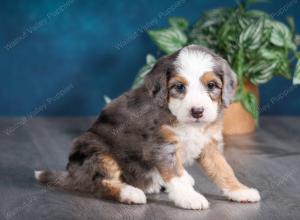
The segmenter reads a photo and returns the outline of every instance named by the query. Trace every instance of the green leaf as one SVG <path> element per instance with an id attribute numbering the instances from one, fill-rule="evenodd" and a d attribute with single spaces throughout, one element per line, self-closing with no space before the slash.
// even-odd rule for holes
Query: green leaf
<path id="1" fill-rule="evenodd" d="M 268 23 L 272 26 L 273 29 L 272 30 L 270 41 L 275 45 L 279 47 L 285 47 L 292 50 L 296 50 L 296 46 L 292 38 L 292 33 L 286 25 L 280 22 L 276 21 L 270 21 L 269 19 Z"/>
<path id="2" fill-rule="evenodd" d="M 240 26 L 242 29 L 246 29 L 252 22 L 251 20 L 243 16 L 238 16 L 240 17 L 237 17 L 238 22 Z"/>
<path id="3" fill-rule="evenodd" d="M 288 79 L 291 79 L 290 64 L 290 62 L 288 58 L 281 57 L 283 58 L 281 59 L 280 59 L 277 65 L 275 70 L 275 74 L 278 75 L 282 76 Z"/>
<path id="4" fill-rule="evenodd" d="M 248 77 L 253 84 L 257 85 L 265 83 L 269 81 L 273 76 L 273 72 L 276 66 L 276 63 L 271 63 L 263 61 L 259 63 L 258 63 L 255 65 L 254 65 L 248 69 L 249 75 Z"/>
<path id="5" fill-rule="evenodd" d="M 106 104 L 110 103 L 112 100 L 111 98 L 105 95 L 103 96 L 105 97 L 103 97 Z"/>
<path id="6" fill-rule="evenodd" d="M 209 10 L 205 12 L 200 20 L 194 25 L 192 29 L 189 33 L 189 41 L 190 43 L 202 45 L 209 48 L 215 52 L 218 53 L 224 57 L 233 57 L 227 53 L 223 54 L 219 52 L 224 51 L 221 47 L 221 43 L 222 45 L 224 41 L 227 49 L 230 46 L 228 46 L 231 42 L 224 40 L 226 39 L 221 39 L 221 33 L 227 37 L 232 41 L 232 35 L 228 35 L 221 31 L 223 28 L 225 23 L 227 23 L 234 14 L 237 9 L 231 8 L 219 8 L 215 9 Z M 236 38 L 234 37 L 233 41 L 236 46 Z M 230 29 L 231 33 L 233 31 Z"/>
<path id="7" fill-rule="evenodd" d="M 142 85 L 144 81 L 144 77 L 151 71 L 156 62 L 156 60 L 154 56 L 150 54 L 149 53 L 146 57 L 146 63 L 138 72 L 135 78 L 133 83 L 132 88 L 133 89 L 137 88 Z"/>
<path id="8" fill-rule="evenodd" d="M 170 17 L 168 20 L 171 27 L 177 28 L 178 29 L 184 31 L 188 29 L 188 25 L 189 25 L 187 20 L 185 18 L 181 17 Z"/>
<path id="9" fill-rule="evenodd" d="M 247 48 L 251 50 L 255 50 L 259 48 L 261 45 L 263 35 L 264 23 L 264 19 L 261 19 L 251 24 L 244 30 L 242 32 L 240 35 L 239 39 L 239 43 L 245 48 Z"/>
<path id="10" fill-rule="evenodd" d="M 147 54 L 146 58 L 146 62 L 147 64 L 151 64 L 156 63 L 156 58 L 151 54 Z"/>
<path id="11" fill-rule="evenodd" d="M 295 33 L 295 22 L 293 17 L 289 16 L 288 15 L 287 20 L 288 24 L 290 29 L 292 33 L 293 36 Z"/>
<path id="12" fill-rule="evenodd" d="M 161 50 L 167 54 L 170 54 L 175 52 L 180 49 L 187 44 L 187 36 L 180 30 L 176 28 L 172 27 L 171 28 L 165 29 L 148 31 L 148 33 L 150 37 L 159 48 Z"/>
<path id="13" fill-rule="evenodd" d="M 243 85 L 244 87 L 243 83 L 244 82 L 240 83 L 239 84 L 239 85 L 236 91 L 235 96 L 235 101 L 236 101 L 240 102 L 242 99 L 244 90 Z"/>
<path id="14" fill-rule="evenodd" d="M 276 54 L 280 53 L 280 52 L 264 48 L 263 49 L 259 51 L 261 55 L 264 59 L 273 60 L 277 58 L 279 56 Z"/>
<path id="15" fill-rule="evenodd" d="M 270 67 L 274 65 L 275 65 L 274 68 L 269 68 L 272 73 L 278 75 L 280 75 L 288 79 L 291 79 L 290 68 L 290 62 L 287 55 L 284 51 L 284 50 L 276 48 L 269 49 L 263 48 L 265 49 L 260 50 L 260 53 L 262 60 L 268 60 L 268 64 Z"/>
<path id="16" fill-rule="evenodd" d="M 294 77 L 293 80 L 293 84 L 297 85 L 295 84 L 300 84 L 300 59 L 298 59 L 295 69 Z"/>
<path id="17" fill-rule="evenodd" d="M 279 57 L 282 58 L 287 58 L 285 53 L 284 49 L 275 47 L 269 47 L 267 48 L 262 48 L 258 53 L 258 55 L 261 55 L 263 59 L 273 60 L 274 59 L 278 59 Z"/>
<path id="18" fill-rule="evenodd" d="M 241 103 L 246 110 L 250 113 L 257 123 L 258 119 L 258 105 L 256 97 L 253 93 L 247 92 L 246 92 L 241 100 Z"/>

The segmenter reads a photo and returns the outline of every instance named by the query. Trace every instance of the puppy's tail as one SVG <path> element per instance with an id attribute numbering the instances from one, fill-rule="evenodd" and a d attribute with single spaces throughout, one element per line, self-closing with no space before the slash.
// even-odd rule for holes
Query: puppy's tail
<path id="1" fill-rule="evenodd" d="M 37 181 L 42 184 L 47 185 L 45 186 L 57 187 L 69 190 L 72 188 L 70 178 L 69 180 L 68 172 L 66 171 L 34 171 L 34 175 Z"/>

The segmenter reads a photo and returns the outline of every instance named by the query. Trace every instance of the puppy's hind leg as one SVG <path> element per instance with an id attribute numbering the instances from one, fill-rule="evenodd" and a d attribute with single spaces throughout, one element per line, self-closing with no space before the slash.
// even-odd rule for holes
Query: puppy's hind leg
<path id="1" fill-rule="evenodd" d="M 97 191 L 101 193 L 101 196 L 106 197 L 104 198 L 115 200 L 123 203 L 130 204 L 145 204 L 146 202 L 146 197 L 144 193 L 141 189 L 135 187 L 127 184 L 118 180 L 107 179 L 103 179 L 99 185 L 98 183 L 97 189 L 98 187 Z"/>
<path id="2" fill-rule="evenodd" d="M 93 178 L 96 183 L 95 190 L 95 194 L 100 193 L 101 196 L 109 199 L 116 200 L 123 203 L 132 204 L 146 204 L 146 197 L 143 191 L 136 187 L 130 185 L 122 181 L 120 177 L 121 176 L 121 172 L 119 167 L 115 160 L 111 156 L 107 155 L 100 155 L 98 164 L 101 172 L 96 172 Z"/>

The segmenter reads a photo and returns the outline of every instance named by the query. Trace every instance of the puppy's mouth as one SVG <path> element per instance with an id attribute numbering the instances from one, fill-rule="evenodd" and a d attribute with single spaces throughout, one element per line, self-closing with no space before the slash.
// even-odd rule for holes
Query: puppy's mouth
<path id="1" fill-rule="evenodd" d="M 193 118 L 189 118 L 187 121 L 187 123 L 194 124 L 199 124 L 204 122 L 202 118 L 196 118 L 198 119 Z"/>
<path id="2" fill-rule="evenodd" d="M 211 123 L 212 121 L 206 117 L 203 116 L 203 117 L 198 118 L 188 117 L 185 122 L 189 124 L 199 125 L 204 124 Z"/>
<path id="3" fill-rule="evenodd" d="M 192 123 L 195 124 L 202 124 L 206 122 L 205 120 L 199 119 L 194 119 Z"/>

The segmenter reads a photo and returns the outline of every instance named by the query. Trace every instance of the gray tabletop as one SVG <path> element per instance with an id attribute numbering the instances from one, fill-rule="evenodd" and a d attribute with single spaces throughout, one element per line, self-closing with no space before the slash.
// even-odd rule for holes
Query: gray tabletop
<path id="1" fill-rule="evenodd" d="M 199 169 L 196 165 L 188 169 L 196 181 L 196 189 L 205 195 L 211 204 L 210 210 L 200 211 L 184 210 L 173 206 L 168 200 L 165 194 L 149 196 L 147 205 L 126 205 L 99 199 L 90 195 L 64 192 L 56 189 L 44 187 L 36 183 L 33 174 L 33 170 L 56 169 L 64 169 L 66 164 L 71 140 L 79 134 L 87 129 L 92 122 L 92 118 L 36 118 L 32 119 L 18 118 L 0 118 L 0 125 L 0 219 L 92 219 L 210 219 L 214 220 L 229 219 L 300 219 L 300 118 L 284 118 L 266 117 L 261 119 L 261 126 L 256 133 L 250 135 L 226 137 L 225 155 L 241 182 L 259 189 L 262 196 L 262 202 L 254 204 L 241 204 L 227 201 L 219 191 Z"/>

